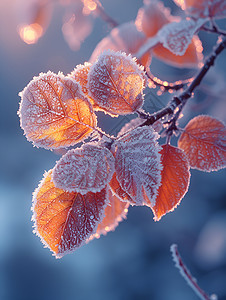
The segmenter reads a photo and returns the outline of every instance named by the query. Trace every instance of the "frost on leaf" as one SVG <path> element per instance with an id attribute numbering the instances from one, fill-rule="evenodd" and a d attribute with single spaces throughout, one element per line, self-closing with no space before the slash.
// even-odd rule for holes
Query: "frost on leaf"
<path id="1" fill-rule="evenodd" d="M 99 192 L 95 193 L 90 192 L 84 195 L 74 192 L 70 193 L 55 187 L 51 179 L 52 171 L 50 170 L 44 177 L 39 186 L 36 190 L 33 197 L 33 205 L 32 209 L 34 213 L 32 218 L 35 223 L 35 231 L 45 245 L 51 249 L 56 257 L 59 258 L 72 251 L 84 244 L 89 237 L 91 235 L 95 232 L 98 224 L 102 221 L 104 209 L 108 203 L 107 194 L 107 189 L 105 188 Z"/>
<path id="2" fill-rule="evenodd" d="M 226 0 L 198 0 L 200 1 L 194 0 L 174 0 L 174 2 L 184 10 L 186 11 L 187 15 L 192 15 L 193 18 L 208 18 L 206 17 L 215 18 L 224 18 L 226 15 Z"/>
<path id="3" fill-rule="evenodd" d="M 80 84 L 81 88 L 82 88 L 82 92 L 87 96 L 88 96 L 88 91 L 87 87 L 88 79 L 88 75 L 90 68 L 92 64 L 87 62 L 85 62 L 84 65 L 77 65 L 75 69 L 68 75 L 68 77 L 73 79 Z"/>
<path id="4" fill-rule="evenodd" d="M 147 37 L 154 37 L 163 26 L 169 23 L 176 22 L 180 22 L 181 19 L 170 14 L 170 10 L 164 6 L 162 2 L 156 1 L 145 1 L 145 4 L 138 12 L 136 23 L 138 30 L 143 30 Z M 160 43 L 152 48 L 152 54 L 162 61 L 170 65 L 177 67 L 183 67 L 191 68 L 196 67 L 201 64 L 203 59 L 202 50 L 202 44 L 200 40 L 197 36 L 194 36 L 185 53 L 181 56 L 173 53 L 167 49 Z"/>
<path id="5" fill-rule="evenodd" d="M 53 170 L 53 181 L 56 187 L 61 188 L 70 192 L 75 191 L 84 194 L 90 191 L 94 192 L 98 192 L 102 190 L 106 185 L 110 181 L 114 171 L 114 158 L 112 154 L 108 149 L 104 147 L 100 147 L 94 144 L 88 143 L 79 148 L 70 150 L 59 160 Z"/>
<path id="6" fill-rule="evenodd" d="M 39 77 L 35 77 L 20 94 L 22 100 L 20 105 L 19 114 L 21 121 L 21 126 L 24 130 L 26 136 L 28 140 L 33 142 L 35 146 L 51 149 L 66 147 L 74 145 L 82 140 L 86 137 L 93 131 L 92 128 L 96 126 L 96 118 L 92 110 L 92 107 L 89 101 L 81 91 L 80 85 L 73 80 L 65 77 L 61 74 L 57 75 L 51 72 L 45 74 L 41 73 Z"/>
<path id="7" fill-rule="evenodd" d="M 159 44 L 153 48 L 153 54 L 159 59 L 170 65 L 181 68 L 196 68 L 202 64 L 203 60 L 203 55 L 202 53 L 203 49 L 202 44 L 198 36 L 194 36 L 191 43 L 188 46 L 183 56 L 173 54 L 171 51 L 166 48 L 161 44 Z"/>
<path id="8" fill-rule="evenodd" d="M 161 184 L 158 190 L 155 206 L 152 208 L 155 216 L 155 220 L 160 220 L 161 217 L 167 213 L 174 210 L 174 208 L 178 205 L 185 194 L 187 192 L 190 180 L 189 164 L 187 160 L 186 156 L 183 151 L 178 148 L 166 144 L 162 146 L 161 155 L 161 161 L 163 168 L 161 172 Z"/>
<path id="9" fill-rule="evenodd" d="M 107 235 L 105 234 L 110 231 L 114 231 L 115 229 L 122 220 L 125 219 L 128 212 L 129 203 L 123 202 L 115 195 L 109 189 L 109 203 L 104 212 L 105 216 L 101 223 L 98 225 L 96 233 L 90 237 L 90 240 L 94 238 L 99 238 L 101 234 Z"/>
<path id="10" fill-rule="evenodd" d="M 90 102 L 92 105 L 94 110 L 101 110 L 101 109 L 89 95 L 89 92 L 87 87 L 88 81 L 88 76 L 90 69 L 90 68 L 92 65 L 91 63 L 87 62 L 84 63 L 86 64 L 76 66 L 76 67 L 68 76 L 68 77 L 73 79 L 79 83 L 81 85 L 82 91 L 90 101 Z"/>
<path id="11" fill-rule="evenodd" d="M 123 115 L 133 113 L 143 105 L 143 93 L 145 77 L 145 74 L 143 70 L 135 61 L 131 56 L 127 56 L 125 53 L 110 51 L 104 51 L 90 69 L 88 77 L 88 82 L 89 96 L 94 100 L 97 105 L 110 114 Z"/>
<path id="12" fill-rule="evenodd" d="M 157 142 L 158 135 L 154 131 L 153 129 L 148 126 L 144 126 L 133 130 L 122 136 L 114 143 L 115 167 L 117 179 L 121 187 L 134 201 L 130 204 L 141 205 L 147 205 L 151 207 L 155 205 L 155 199 L 161 179 L 161 169 L 160 156 L 159 152 L 160 148 Z"/>
<path id="13" fill-rule="evenodd" d="M 205 19 L 201 19 L 197 21 L 190 19 L 188 20 L 182 20 L 179 22 L 173 22 L 166 25 L 160 30 L 159 29 L 158 36 L 160 41 L 163 45 L 163 46 L 169 50 L 174 54 L 182 56 L 183 54 L 184 56 L 186 49 L 187 51 L 188 46 L 191 42 L 193 37 L 196 32 L 207 20 Z"/>
<path id="14" fill-rule="evenodd" d="M 190 166 L 193 168 L 208 172 L 212 171 L 216 171 L 226 166 L 226 129 L 224 124 L 218 120 L 209 116 L 205 115 L 201 115 L 194 118 L 188 123 L 180 137 L 178 141 L 178 147 L 184 150 L 187 156 Z"/>
<path id="15" fill-rule="evenodd" d="M 92 63 L 94 63 L 98 57 L 104 50 L 123 51 L 127 54 L 136 54 L 139 49 L 145 42 L 147 38 L 144 33 L 138 30 L 133 22 L 128 22 L 123 24 L 122 24 L 112 30 L 109 35 L 102 39 L 97 45 L 93 52 L 89 61 Z M 140 63 L 145 66 L 151 62 L 151 58 L 150 53 L 146 53 L 146 54 L 142 56 L 139 60 Z"/>

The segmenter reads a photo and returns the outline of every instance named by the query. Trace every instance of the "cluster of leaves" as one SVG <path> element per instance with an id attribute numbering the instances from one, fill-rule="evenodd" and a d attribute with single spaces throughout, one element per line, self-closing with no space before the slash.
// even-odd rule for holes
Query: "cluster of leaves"
<path id="1" fill-rule="evenodd" d="M 226 164 L 226 147 L 225 142 L 226 130 L 224 124 L 216 119 L 206 115 L 197 116 L 188 123 L 185 128 L 179 130 L 178 147 L 170 145 L 170 137 L 176 132 L 178 133 L 177 121 L 185 103 L 181 102 L 162 113 L 151 116 L 142 111 L 144 100 L 144 89 L 151 86 L 143 67 L 150 63 L 150 55 L 157 55 L 166 61 L 170 57 L 171 63 L 181 66 L 200 62 L 198 53 L 196 31 L 203 26 L 214 13 L 219 16 L 217 1 L 212 1 L 211 15 L 204 15 L 201 8 L 197 19 L 185 19 L 175 22 L 169 11 L 161 3 L 154 1 L 145 1 L 144 7 L 139 10 L 135 23 L 124 24 L 112 30 L 109 36 L 100 42 L 94 51 L 90 62 L 79 65 L 67 77 L 61 73 L 55 74 L 51 72 L 42 73 L 28 84 L 20 94 L 22 98 L 19 111 L 22 127 L 28 140 L 38 147 L 49 149 L 72 148 L 63 155 L 53 168 L 47 172 L 33 196 L 33 218 L 35 225 L 35 230 L 45 245 L 51 249 L 56 257 L 60 257 L 74 250 L 92 239 L 115 229 L 119 222 L 125 218 L 130 205 L 151 207 L 156 221 L 168 212 L 173 211 L 187 192 L 190 179 L 190 167 L 209 172 L 224 168 Z M 124 126 L 116 137 L 110 136 L 97 126 L 96 111 L 102 111 L 114 117 L 136 113 L 140 116 Z M 158 138 L 162 131 L 167 137 L 166 144 L 159 145 Z M 192 4 L 185 1 L 186 12 L 191 13 Z M 136 59 L 124 52 L 138 54 L 140 66 Z M 162 117 L 167 115 L 169 119 L 163 124 Z M 81 148 L 77 147 L 79 142 L 83 142 Z M 126 52 L 117 51 L 118 47 Z M 153 122 L 146 122 L 152 118 Z M 138 24 L 142 30 L 138 30 Z"/>

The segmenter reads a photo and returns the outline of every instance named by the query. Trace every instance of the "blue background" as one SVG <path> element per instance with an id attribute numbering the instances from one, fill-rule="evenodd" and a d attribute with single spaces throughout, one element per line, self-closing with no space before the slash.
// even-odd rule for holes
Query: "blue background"
<path id="1" fill-rule="evenodd" d="M 52 168 L 59 156 L 53 152 L 35 148 L 26 140 L 20 127 L 17 113 L 20 99 L 18 94 L 34 76 L 46 71 L 69 73 L 76 65 L 88 60 L 97 43 L 111 30 L 102 20 L 96 18 L 92 34 L 87 38 L 78 52 L 73 52 L 66 43 L 61 32 L 63 9 L 59 4 L 55 6 L 51 22 L 46 34 L 34 45 L 27 45 L 21 41 L 16 31 L 17 17 L 13 1 L 1 0 L 0 9 L 0 299 L 7 300 L 64 300 L 92 299 L 99 300 L 155 299 L 159 300 L 174 299 L 188 300 L 197 298 L 174 266 L 169 249 L 171 244 L 176 243 L 186 264 L 201 286 L 208 293 L 217 293 L 221 299 L 226 299 L 226 207 L 225 170 L 207 174 L 192 169 L 190 188 L 179 207 L 173 212 L 163 217 L 160 222 L 154 222 L 151 210 L 145 207 L 130 207 L 127 220 L 123 221 L 115 231 L 89 243 L 70 255 L 58 260 L 53 257 L 48 249 L 44 249 L 39 239 L 32 233 L 31 208 L 32 193 L 37 186 L 45 170 Z M 120 0 L 110 1 L 104 0 L 103 4 L 109 14 L 120 23 L 135 19 L 138 8 L 142 6 L 142 1 Z M 225 109 L 218 97 L 201 111 L 195 111 L 193 106 L 188 107 L 181 125 L 182 127 L 193 114 L 208 113 L 220 118 L 225 117 Z M 169 69 L 153 60 L 153 66 L 159 66 L 162 73 L 175 80 L 188 75 L 188 70 Z M 120 120 L 111 118 L 98 113 L 99 125 L 109 132 Z M 218 58 L 215 68 L 218 74 L 224 73 L 225 67 L 225 52 Z M 216 38 L 202 34 L 206 54 L 210 51 Z M 170 5 L 175 13 L 177 9 L 172 2 L 164 1 Z M 198 95 L 203 98 L 202 91 L 197 91 Z M 216 75 L 210 73 L 209 80 Z M 199 103 L 196 97 L 193 103 Z M 162 102 L 167 100 L 163 97 Z"/>

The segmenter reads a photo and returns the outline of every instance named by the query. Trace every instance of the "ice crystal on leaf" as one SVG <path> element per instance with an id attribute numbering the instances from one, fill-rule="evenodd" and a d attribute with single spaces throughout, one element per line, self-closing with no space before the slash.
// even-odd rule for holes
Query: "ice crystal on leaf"
<path id="1" fill-rule="evenodd" d="M 53 181 L 56 187 L 61 188 L 70 192 L 75 191 L 84 194 L 90 191 L 94 192 L 98 192 L 102 190 L 111 179 L 114 172 L 114 158 L 111 152 L 107 148 L 103 147 L 99 147 L 98 145 L 90 143 L 82 145 L 82 148 L 73 149 L 67 152 L 57 163 L 53 170 Z"/>
<path id="2" fill-rule="evenodd" d="M 145 1 L 145 5 L 138 11 L 137 17 L 135 22 L 138 29 L 143 31 L 147 37 L 152 38 L 156 38 L 156 34 L 160 39 L 161 42 L 161 37 L 158 33 L 164 25 L 177 22 L 178 24 L 181 20 L 181 17 L 171 15 L 169 9 L 165 7 L 163 3 L 158 1 Z M 185 67 L 190 68 L 197 67 L 201 63 L 203 58 L 202 53 L 202 44 L 200 40 L 197 36 L 193 36 L 193 37 L 184 54 L 180 55 L 175 54 L 166 48 L 160 43 L 158 43 L 152 48 L 151 53 L 159 59 L 164 62 L 173 66 L 183 68 Z"/>
<path id="3" fill-rule="evenodd" d="M 73 80 L 65 77 L 60 73 L 57 75 L 51 72 L 45 73 L 47 74 L 42 73 L 31 81 L 20 94 L 21 98 L 22 98 L 19 111 L 19 115 L 21 120 L 21 126 L 24 130 L 26 136 L 29 141 L 32 141 L 35 146 L 52 149 L 71 146 L 81 141 L 91 133 L 96 125 L 96 118 L 89 101 L 82 92 L 80 85 Z"/>
<path id="4" fill-rule="evenodd" d="M 226 166 L 226 129 L 224 124 L 218 120 L 209 116 L 205 115 L 199 115 L 191 120 L 186 126 L 178 141 L 178 147 L 184 150 L 187 156 L 190 166 L 193 168 L 208 172 L 212 171 L 216 171 Z"/>
<path id="5" fill-rule="evenodd" d="M 166 25 L 160 30 L 159 29 L 158 36 L 160 41 L 163 45 L 163 46 L 169 50 L 173 53 L 180 56 L 184 55 L 187 49 L 189 44 L 191 43 L 193 36 L 196 32 L 207 20 L 205 19 L 201 19 L 197 21 L 191 19 L 189 20 L 182 20 L 179 22 L 173 22 Z"/>
<path id="6" fill-rule="evenodd" d="M 115 167 L 117 179 L 122 189 L 131 197 L 133 201 L 131 204 L 140 205 L 147 205 L 151 207 L 155 205 L 155 199 L 161 179 L 161 169 L 160 156 L 159 152 L 160 148 L 157 143 L 158 136 L 151 127 L 145 126 L 133 130 L 120 137 L 115 143 L 113 149 L 115 157 Z"/>
<path id="7" fill-rule="evenodd" d="M 190 173 L 189 171 L 190 167 L 184 152 L 178 148 L 172 146 L 168 144 L 162 146 L 162 150 L 160 151 L 161 157 L 161 161 L 163 168 L 161 174 L 161 182 L 156 199 L 156 203 L 153 210 L 155 216 L 155 220 L 160 220 L 161 217 L 170 211 L 173 211 L 176 206 L 178 205 L 188 189 L 190 178 Z"/>
<path id="8" fill-rule="evenodd" d="M 90 69 L 88 77 L 88 83 L 89 95 L 95 102 L 101 108 L 108 113 L 112 114 L 121 115 L 133 113 L 143 105 L 143 93 L 145 78 L 145 74 L 143 70 L 135 61 L 131 56 L 127 56 L 125 53 L 110 51 L 104 51 Z"/>
<path id="9" fill-rule="evenodd" d="M 35 231 L 45 245 L 51 249 L 56 257 L 59 258 L 68 253 L 70 253 L 85 243 L 91 235 L 95 233 L 98 224 L 102 221 L 104 209 L 108 203 L 108 191 L 106 187 L 99 192 L 94 193 L 90 192 L 84 195 L 76 192 L 67 192 L 64 190 L 56 188 L 51 178 L 52 174 L 52 170 L 50 170 L 44 177 L 39 186 L 34 193 L 33 200 L 33 220 L 35 223 Z"/>

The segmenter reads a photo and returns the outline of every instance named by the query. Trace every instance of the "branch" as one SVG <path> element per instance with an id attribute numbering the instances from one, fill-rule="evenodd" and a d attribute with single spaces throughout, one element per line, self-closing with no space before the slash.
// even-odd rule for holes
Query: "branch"
<path id="1" fill-rule="evenodd" d="M 217 296 L 215 294 L 210 296 L 209 296 L 201 289 L 197 283 L 196 279 L 193 277 L 187 268 L 184 264 L 178 251 L 177 247 L 178 246 L 174 244 L 172 245 L 171 245 L 170 249 L 172 253 L 173 261 L 175 262 L 175 266 L 179 269 L 180 273 L 185 280 L 186 280 L 188 284 L 195 292 L 200 299 L 205 300 L 217 300 Z"/>
<path id="2" fill-rule="evenodd" d="M 157 86 L 164 89 L 166 91 L 172 90 L 176 91 L 181 89 L 190 82 L 191 82 L 193 78 L 190 78 L 186 80 L 182 81 L 183 80 L 170 83 L 166 81 L 163 81 L 155 76 L 150 72 L 150 68 L 147 68 L 146 71 L 147 76 L 152 83 Z"/>
<path id="3" fill-rule="evenodd" d="M 99 0 L 94 1 L 96 2 L 97 6 L 96 10 L 99 15 L 102 19 L 104 21 L 112 28 L 117 27 L 119 24 L 111 17 L 107 14 L 104 8 L 100 2 Z"/>
<path id="4" fill-rule="evenodd" d="M 211 55 L 206 59 L 205 63 L 189 86 L 178 96 L 173 97 L 173 98 L 165 108 L 150 115 L 143 116 L 143 118 L 148 119 L 140 126 L 151 125 L 156 121 L 167 115 L 171 115 L 173 114 L 175 109 L 180 106 L 179 111 L 180 112 L 181 112 L 186 103 L 189 98 L 191 98 L 193 92 L 201 82 L 210 68 L 212 66 L 213 66 L 215 61 L 218 56 L 226 47 L 226 38 L 218 44 L 216 46 Z M 178 112 L 173 120 L 174 125 L 179 116 Z"/>

